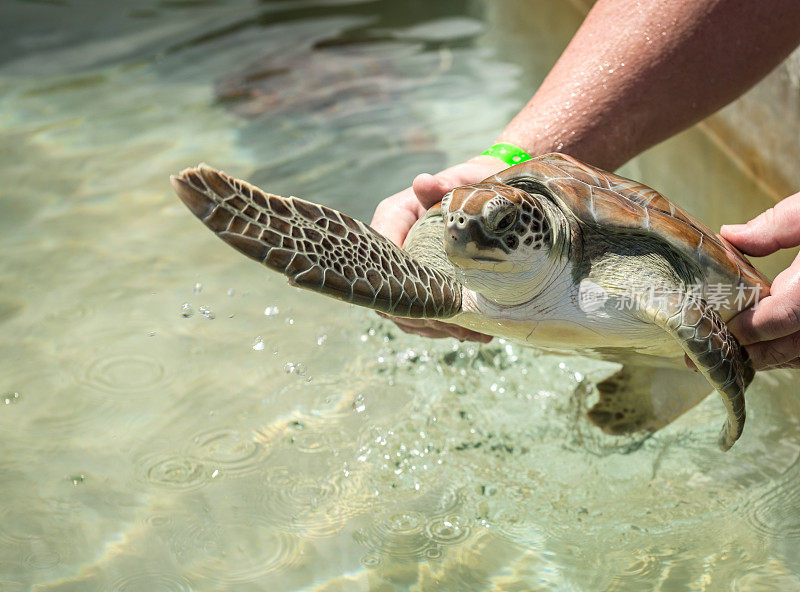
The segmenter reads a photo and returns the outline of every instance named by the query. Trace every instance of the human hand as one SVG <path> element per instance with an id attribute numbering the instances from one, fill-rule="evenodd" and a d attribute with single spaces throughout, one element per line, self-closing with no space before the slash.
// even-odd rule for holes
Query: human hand
<path id="1" fill-rule="evenodd" d="M 504 161 L 487 156 L 478 156 L 434 175 L 420 174 L 415 178 L 411 187 L 385 199 L 377 207 L 370 226 L 400 247 L 405 240 L 406 236 L 413 225 L 432 206 L 439 202 L 445 194 L 455 187 L 480 181 L 508 167 Z M 462 341 L 469 340 L 487 343 L 492 337 L 451 324 L 431 319 L 412 319 L 393 317 L 378 313 L 394 322 L 404 332 L 435 338 L 454 337 Z"/>
<path id="2" fill-rule="evenodd" d="M 728 327 L 746 348 L 757 370 L 777 368 L 800 368 L 800 254 L 790 266 L 775 278 L 769 295 L 759 301 L 756 307 L 745 310 L 728 322 Z M 800 192 L 785 199 L 745 224 L 728 225 L 721 227 L 721 235 L 746 254 L 763 257 L 780 249 L 800 246 Z"/>

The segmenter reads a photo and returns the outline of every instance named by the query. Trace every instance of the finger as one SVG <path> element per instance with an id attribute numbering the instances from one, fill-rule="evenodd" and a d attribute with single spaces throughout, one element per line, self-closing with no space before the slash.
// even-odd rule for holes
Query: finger
<path id="1" fill-rule="evenodd" d="M 405 333 L 421 335 L 432 337 L 450 337 L 449 333 L 443 329 L 429 324 L 427 320 L 409 319 L 387 316 L 382 314 L 380 315 L 391 321 Z"/>
<path id="2" fill-rule="evenodd" d="M 785 367 L 797 367 L 800 362 L 800 332 L 799 332 L 771 341 L 756 343 L 751 345 L 746 348 L 756 370 L 761 370 Z"/>
<path id="3" fill-rule="evenodd" d="M 441 201 L 444 196 L 453 186 L 446 179 L 441 176 L 424 173 L 417 176 L 412 183 L 412 187 L 415 194 L 421 205 L 426 209 Z"/>
<path id="4" fill-rule="evenodd" d="M 405 333 L 419 335 L 426 337 L 437 338 L 443 338 L 452 337 L 451 333 L 444 329 L 434 326 L 429 325 L 426 321 L 422 321 L 410 319 L 406 319 L 384 316 L 393 322 L 399 329 Z"/>
<path id="5" fill-rule="evenodd" d="M 791 267 L 777 276 L 773 285 L 773 293 L 760 301 L 755 306 L 740 313 L 727 323 L 728 327 L 743 345 L 769 341 L 781 338 L 800 330 L 800 257 L 798 257 Z"/>
<path id="6" fill-rule="evenodd" d="M 451 338 L 452 336 L 445 332 L 425 327 L 406 327 L 401 325 L 397 325 L 400 330 L 407 334 L 436 339 Z"/>
<path id="7" fill-rule="evenodd" d="M 401 246 L 408 232 L 413 225 L 425 212 L 410 187 L 380 202 L 377 207 L 370 225 L 375 230 L 397 245 Z"/>
<path id="8" fill-rule="evenodd" d="M 786 198 L 745 224 L 723 225 L 720 231 L 723 237 L 745 253 L 755 256 L 762 256 L 770 254 L 780 249 L 794 247 L 800 245 L 800 192 Z"/>
<path id="9" fill-rule="evenodd" d="M 488 343 L 492 341 L 493 337 L 489 335 L 484 334 L 464 328 L 458 327 L 453 331 L 452 336 L 462 341 L 470 341 L 482 343 Z"/>
<path id="10" fill-rule="evenodd" d="M 453 324 L 433 319 L 427 319 L 421 322 L 428 327 L 445 333 L 454 338 L 464 341 L 466 340 L 487 343 L 492 340 L 492 336 L 487 335 Z M 408 323 L 421 323 L 416 320 L 402 319 Z"/>
<path id="11" fill-rule="evenodd" d="M 376 311 L 378 315 L 392 321 L 402 330 L 407 333 L 439 338 L 446 337 L 452 337 L 464 341 L 468 340 L 483 343 L 487 343 L 491 341 L 493 337 L 452 324 L 430 319 L 421 320 L 417 319 L 408 319 L 400 317 L 393 317 Z"/>
<path id="12" fill-rule="evenodd" d="M 438 335 L 450 337 L 463 341 L 470 341 L 483 343 L 487 343 L 491 341 L 493 337 L 455 325 L 433 321 L 436 324 L 426 327 L 431 331 L 435 331 Z"/>

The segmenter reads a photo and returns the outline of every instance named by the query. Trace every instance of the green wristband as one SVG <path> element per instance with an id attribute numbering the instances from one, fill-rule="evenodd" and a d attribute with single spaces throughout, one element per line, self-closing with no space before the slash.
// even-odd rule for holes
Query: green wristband
<path id="1" fill-rule="evenodd" d="M 532 156 L 528 154 L 520 148 L 511 144 L 505 143 L 497 143 L 492 146 L 482 153 L 482 155 L 490 156 L 501 160 L 511 166 L 532 159 Z"/>

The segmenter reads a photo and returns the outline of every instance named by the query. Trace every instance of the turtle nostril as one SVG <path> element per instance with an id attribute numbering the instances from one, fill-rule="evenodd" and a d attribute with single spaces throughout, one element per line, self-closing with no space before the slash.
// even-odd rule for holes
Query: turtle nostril
<path id="1" fill-rule="evenodd" d="M 464 227 L 467 222 L 467 218 L 461 213 L 450 213 L 447 217 L 447 224 L 459 227 Z"/>

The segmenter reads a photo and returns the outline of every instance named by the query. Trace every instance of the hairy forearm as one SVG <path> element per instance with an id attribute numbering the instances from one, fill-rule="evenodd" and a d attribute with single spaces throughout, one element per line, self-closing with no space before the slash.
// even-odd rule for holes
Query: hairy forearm
<path id="1" fill-rule="evenodd" d="M 633 156 L 704 118 L 743 93 L 775 67 L 800 43 L 800 0 L 599 0 L 536 94 L 500 135 L 499 140 L 519 145 L 532 154 L 560 151 L 612 171 Z"/>

